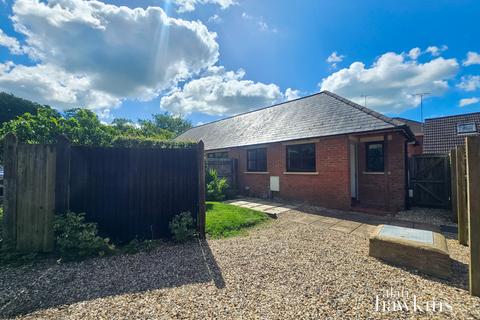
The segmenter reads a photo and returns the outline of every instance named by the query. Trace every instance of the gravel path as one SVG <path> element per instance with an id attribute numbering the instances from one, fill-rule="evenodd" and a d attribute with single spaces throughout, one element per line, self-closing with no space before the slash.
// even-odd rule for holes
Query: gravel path
<path id="1" fill-rule="evenodd" d="M 447 240 L 454 261 L 452 279 L 445 281 L 385 264 L 368 256 L 368 238 L 294 222 L 281 217 L 250 232 L 249 236 L 204 242 L 186 246 L 165 244 L 152 252 L 121 256 L 62 265 L 40 264 L 34 267 L 16 269 L 1 267 L 0 272 L 0 314 L 4 316 L 17 316 L 28 319 L 40 318 L 73 319 L 112 319 L 116 318 L 143 319 L 195 318 L 199 319 L 218 318 L 236 319 L 241 318 L 283 319 L 304 318 L 356 319 L 373 318 L 438 318 L 459 319 L 480 318 L 480 299 L 469 296 L 467 288 L 467 268 L 468 250 L 453 240 Z M 433 300 L 451 305 L 453 310 L 433 313 L 407 311 L 386 313 L 375 311 L 375 298 L 391 288 L 395 291 L 408 291 L 408 302 L 415 295 L 419 305 Z"/>

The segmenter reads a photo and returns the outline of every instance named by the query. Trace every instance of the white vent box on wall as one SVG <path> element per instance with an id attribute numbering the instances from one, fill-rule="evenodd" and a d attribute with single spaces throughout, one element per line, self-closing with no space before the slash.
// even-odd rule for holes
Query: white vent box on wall
<path id="1" fill-rule="evenodd" d="M 279 192 L 280 191 L 279 180 L 279 176 L 270 176 L 270 191 L 275 191 Z"/>

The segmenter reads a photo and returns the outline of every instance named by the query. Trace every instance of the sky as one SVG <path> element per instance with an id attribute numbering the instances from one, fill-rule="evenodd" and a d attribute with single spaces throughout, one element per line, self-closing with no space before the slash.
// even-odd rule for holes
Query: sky
<path id="1" fill-rule="evenodd" d="M 156 113 L 168 112 L 186 117 L 196 125 L 326 90 L 336 93 L 389 116 L 421 120 L 419 93 L 428 93 L 423 99 L 424 118 L 480 111 L 480 2 L 472 0 L 332 1 L 314 0 L 283 1 L 255 0 L 127 0 L 105 1 L 61 0 L 0 0 L 0 90 L 63 110 L 75 107 L 84 107 L 95 111 L 104 122 L 111 122 L 114 118 L 145 119 Z"/>

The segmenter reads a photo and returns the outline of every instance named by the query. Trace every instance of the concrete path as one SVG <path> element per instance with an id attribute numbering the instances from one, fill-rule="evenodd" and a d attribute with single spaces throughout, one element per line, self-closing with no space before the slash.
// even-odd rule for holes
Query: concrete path
<path id="1" fill-rule="evenodd" d="M 276 218 L 280 218 L 283 220 L 287 220 L 295 223 L 308 224 L 320 229 L 327 229 L 348 234 L 366 237 L 380 224 L 386 224 L 418 229 L 429 230 L 439 232 L 439 227 L 422 223 L 400 220 L 396 219 L 391 216 L 379 216 L 368 214 L 335 210 L 318 207 L 301 205 L 301 203 L 287 203 L 251 198 L 234 199 L 226 202 L 230 204 L 255 210 L 264 212 Z"/>

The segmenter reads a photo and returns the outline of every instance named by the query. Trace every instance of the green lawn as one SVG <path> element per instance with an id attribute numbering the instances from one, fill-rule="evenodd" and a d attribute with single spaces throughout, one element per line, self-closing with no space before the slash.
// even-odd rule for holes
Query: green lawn
<path id="1" fill-rule="evenodd" d="M 235 206 L 218 202 L 207 202 L 206 207 L 206 233 L 213 238 L 217 238 L 233 236 L 241 234 L 245 234 L 247 229 L 263 222 L 270 218 L 264 213 L 245 208 Z"/>

